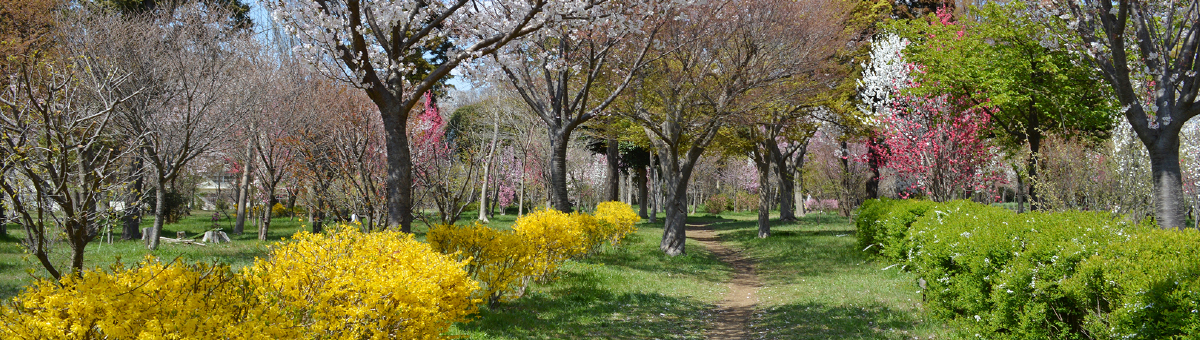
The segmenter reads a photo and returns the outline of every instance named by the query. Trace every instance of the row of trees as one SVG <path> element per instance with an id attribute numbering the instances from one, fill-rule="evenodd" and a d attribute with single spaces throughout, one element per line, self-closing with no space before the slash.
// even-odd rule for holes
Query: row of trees
<path id="1" fill-rule="evenodd" d="M 156 248 L 173 193 L 190 191 L 188 179 L 207 163 L 219 173 L 239 176 L 235 233 L 242 233 L 248 217 L 258 210 L 258 239 L 266 239 L 277 194 L 306 198 L 312 228 L 319 231 L 328 214 L 363 214 L 369 230 L 385 219 L 383 131 L 375 107 L 359 92 L 319 76 L 290 56 L 290 48 L 265 43 L 256 37 L 242 14 L 246 8 L 220 2 L 173 3 L 131 9 L 103 3 L 18 2 L 4 10 L 29 14 L 19 28 L 40 28 L 36 33 L 5 30 L 4 86 L 0 98 L 4 181 L 0 183 L 8 213 L 26 232 L 25 246 L 53 277 L 81 270 L 85 247 L 98 236 L 120 229 L 123 239 L 138 239 L 142 214 L 154 213 L 155 221 L 144 237 L 150 250 Z M 66 262 L 59 257 L 64 247 L 71 250 Z"/>
<path id="2" fill-rule="evenodd" d="M 794 219 L 803 206 L 806 158 L 817 156 L 843 210 L 879 194 L 921 195 L 940 200 L 993 194 L 1012 173 L 1037 209 L 1050 204 L 1038 194 L 1047 139 L 1103 141 L 1112 129 L 1114 113 L 1122 113 L 1149 152 L 1157 218 L 1163 227 L 1180 227 L 1184 221 L 1179 150 L 1182 124 L 1196 114 L 1197 1 L 1171 7 L 1132 2 L 992 3 L 973 9 L 937 1 L 846 0 L 733 2 L 729 1 L 366 1 L 280 0 L 265 3 L 272 15 L 270 39 L 257 38 L 238 3 L 134 4 L 27 2 L 10 11 L 22 24 L 5 26 L 5 168 L 5 195 L 31 237 L 27 241 L 55 276 L 45 252 L 53 226 L 62 226 L 74 250 L 72 268 L 82 264 L 82 249 L 104 226 L 123 219 L 125 238 L 138 234 L 141 196 L 153 192 L 157 217 L 147 241 L 156 248 L 166 196 L 174 182 L 200 160 L 225 164 L 239 176 L 236 232 L 241 232 L 254 200 L 262 203 L 259 238 L 266 238 L 277 190 L 304 199 L 314 231 L 325 221 L 362 213 L 367 229 L 396 227 L 409 233 L 415 216 L 433 223 L 453 223 L 471 203 L 479 203 L 480 216 L 499 201 L 546 199 L 551 207 L 569 212 L 583 196 L 578 163 L 587 158 L 568 152 L 584 135 L 606 160 L 605 200 L 617 199 L 621 169 L 632 172 L 638 200 L 666 214 L 661 250 L 670 255 L 683 254 L 688 203 L 701 201 L 693 183 L 706 155 L 749 160 L 756 171 L 760 237 L 770 235 L 769 210 L 779 206 L 782 220 Z M 454 70 L 496 93 L 485 98 L 445 100 Z M 111 201 L 126 201 L 124 213 L 105 206 Z M 1011 169 L 997 164 L 1021 156 Z M 437 222 L 421 208 L 436 208 Z"/>

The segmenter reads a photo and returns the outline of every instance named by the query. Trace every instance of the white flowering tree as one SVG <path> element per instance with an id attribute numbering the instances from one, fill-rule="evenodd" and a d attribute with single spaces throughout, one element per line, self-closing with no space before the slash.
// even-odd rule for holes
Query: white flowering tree
<path id="1" fill-rule="evenodd" d="M 1044 13 L 1052 22 L 1065 24 L 1075 35 L 1062 41 L 1080 41 L 1082 49 L 1101 70 L 1122 106 L 1121 111 L 1149 152 L 1154 189 L 1153 199 L 1158 225 L 1163 228 L 1184 228 L 1186 223 L 1180 162 L 1180 134 L 1185 122 L 1200 113 L 1200 106 L 1196 102 L 1200 67 L 1200 0 L 1166 1 L 1106 0 L 1058 0 L 1045 4 Z"/>
<path id="2" fill-rule="evenodd" d="M 861 102 L 857 107 L 862 114 L 859 118 L 867 129 L 871 130 L 868 140 L 869 146 L 867 160 L 872 175 L 867 184 L 868 198 L 875 198 L 879 196 L 880 169 L 883 165 L 883 157 L 878 153 L 881 142 L 874 131 L 879 125 L 880 119 L 890 116 L 897 108 L 894 99 L 911 84 L 913 65 L 905 60 L 903 51 L 910 41 L 893 33 L 882 33 L 873 40 L 869 57 L 869 61 L 861 64 L 863 69 L 861 77 L 857 82 L 858 97 Z"/>
<path id="3" fill-rule="evenodd" d="M 530 109 L 544 124 L 550 143 L 550 198 L 555 209 L 568 212 L 572 209 L 567 188 L 567 149 L 571 134 L 579 126 L 599 116 L 628 86 L 637 70 L 641 69 L 647 61 L 656 59 L 647 55 L 661 25 L 671 21 L 678 7 L 686 5 L 691 1 L 654 1 L 613 1 L 597 5 L 590 14 L 592 18 L 564 22 L 545 28 L 499 50 L 495 55 L 493 67 L 499 71 L 497 76 L 514 88 Z"/>
<path id="4" fill-rule="evenodd" d="M 411 232 L 412 210 L 412 165 L 406 128 L 409 115 L 425 93 L 433 88 L 463 62 L 492 53 L 512 41 L 556 22 L 587 17 L 602 0 L 391 0 L 387 1 L 371 0 L 274 0 L 267 3 L 275 20 L 300 42 L 296 50 L 327 75 L 362 88 L 379 108 L 385 132 L 388 170 L 386 178 L 389 226 L 399 226 L 401 231 Z"/>
<path id="5" fill-rule="evenodd" d="M 907 87 L 911 79 L 910 74 L 911 65 L 904 61 L 903 49 L 909 44 L 908 40 L 890 32 L 876 38 L 872 43 L 869 62 L 861 64 L 863 70 L 861 78 L 857 81 L 859 92 L 859 99 L 863 102 L 858 106 L 863 115 L 863 119 L 868 126 L 876 126 L 879 117 L 890 114 L 894 108 L 893 101 L 895 96 L 901 91 Z"/>

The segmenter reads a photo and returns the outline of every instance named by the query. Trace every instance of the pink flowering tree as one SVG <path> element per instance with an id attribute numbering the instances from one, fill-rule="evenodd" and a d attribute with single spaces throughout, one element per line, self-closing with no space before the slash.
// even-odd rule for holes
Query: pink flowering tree
<path id="1" fill-rule="evenodd" d="M 991 169 L 997 154 L 997 148 L 981 138 L 991 116 L 982 110 L 975 108 L 965 108 L 949 95 L 932 97 L 900 96 L 896 102 L 897 109 L 890 114 L 881 116 L 879 134 L 884 141 L 880 144 L 871 146 L 886 162 L 888 168 L 895 170 L 902 183 L 907 183 L 901 196 L 906 196 L 910 193 L 918 193 L 936 201 L 946 201 L 987 189 L 990 183 L 1003 180 L 1001 174 Z"/>
<path id="2" fill-rule="evenodd" d="M 432 204 L 438 211 L 438 218 L 435 222 L 430 216 L 422 214 L 416 216 L 428 225 L 441 224 L 452 224 L 459 219 L 466 207 L 473 199 L 476 193 L 477 171 L 481 171 L 481 153 L 467 143 L 446 138 L 446 124 L 431 92 L 427 92 L 424 98 L 424 110 L 414 119 L 409 128 L 413 163 L 413 175 L 418 201 Z"/>

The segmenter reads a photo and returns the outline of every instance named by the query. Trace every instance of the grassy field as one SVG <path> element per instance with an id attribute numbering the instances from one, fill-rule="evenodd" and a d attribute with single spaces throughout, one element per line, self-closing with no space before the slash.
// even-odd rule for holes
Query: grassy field
<path id="1" fill-rule="evenodd" d="M 133 263 L 151 254 L 163 259 L 178 259 L 191 262 L 224 262 L 236 269 L 251 264 L 255 258 L 265 256 L 270 245 L 292 235 L 301 230 L 309 230 L 307 224 L 293 217 L 273 218 L 266 242 L 257 240 L 257 225 L 248 219 L 243 235 L 232 235 L 234 221 L 230 218 L 222 218 L 216 225 L 231 235 L 232 243 L 197 245 L 162 243 L 157 251 L 151 251 L 145 248 L 143 240 L 122 241 L 121 229 L 114 230 L 112 244 L 98 237 L 89 244 L 85 253 L 85 268 L 106 268 L 118 261 L 128 264 Z M 21 243 L 26 234 L 22 229 L 14 225 L 9 225 L 7 236 L 0 237 L 0 299 L 7 299 L 19 293 L 21 288 L 37 279 L 49 277 L 36 259 L 25 254 Z M 204 231 L 213 229 L 212 211 L 195 211 L 177 223 L 164 225 L 162 236 L 174 238 L 179 230 L 199 241 Z M 52 261 L 62 270 L 69 266 L 69 250 L 65 242 L 60 242 L 51 254 Z M 508 228 L 516 219 L 515 215 L 496 215 L 489 225 L 498 228 Z M 415 222 L 413 226 L 417 239 L 423 239 L 428 227 L 423 223 Z M 154 216 L 145 216 L 141 227 L 152 227 Z M 464 213 L 462 221 L 472 221 L 478 215 L 474 212 Z"/>
<path id="2" fill-rule="evenodd" d="M 773 224 L 771 237 L 764 239 L 757 238 L 756 214 L 725 214 L 726 219 L 712 224 L 724 241 L 744 250 L 744 255 L 758 261 L 757 273 L 765 284 L 758 294 L 761 301 L 757 309 L 752 328 L 758 339 L 886 339 L 943 338 L 944 330 L 940 322 L 931 322 L 926 318 L 915 277 L 885 263 L 872 260 L 855 247 L 855 230 L 845 217 L 811 214 L 798 222 Z"/>
<path id="3" fill-rule="evenodd" d="M 565 263 L 557 281 L 531 285 L 523 298 L 492 308 L 483 307 L 472 321 L 455 325 L 451 333 L 473 339 L 702 339 L 733 271 L 711 253 L 689 240 L 686 256 L 666 257 L 658 250 L 662 224 L 642 223 L 621 248 L 610 248 L 588 258 Z M 913 276 L 868 258 L 854 246 L 854 229 L 845 218 L 828 215 L 811 215 L 796 223 L 775 224 L 771 238 L 757 239 L 753 213 L 727 213 L 720 216 L 693 216 L 688 223 L 710 223 L 727 245 L 744 250 L 743 256 L 755 259 L 763 285 L 758 294 L 761 300 L 751 327 L 757 339 L 906 339 L 939 337 L 944 332 L 939 323 L 926 321 Z M 308 227 L 292 217 L 274 219 L 268 242 L 256 241 L 255 225 L 247 224 L 245 235 L 231 235 L 236 242 L 203 246 L 164 243 L 157 252 L 146 251 L 141 241 L 117 241 L 112 244 L 95 241 L 86 252 L 87 267 L 106 267 L 115 261 L 132 262 L 152 253 L 160 258 L 227 263 L 238 269 L 265 255 L 269 245 Z M 10 237 L 0 239 L 0 297 L 9 298 L 45 272 L 34 260 L 24 255 L 18 241 L 23 232 L 10 228 Z M 211 227 L 211 212 L 197 212 L 180 223 L 165 226 L 164 235 L 174 236 L 177 230 L 196 236 Z M 515 215 L 497 215 L 489 225 L 502 230 L 514 224 Z M 418 239 L 423 239 L 427 228 L 419 222 L 413 226 Z M 54 255 L 61 261 L 66 261 L 66 251 Z M 474 221 L 474 213 L 463 216 L 463 221 Z M 221 221 L 227 232 L 232 221 Z"/>
<path id="4" fill-rule="evenodd" d="M 710 253 L 690 242 L 687 256 L 665 257 L 657 248 L 662 233 L 661 224 L 653 225 L 642 223 L 638 232 L 628 237 L 623 247 L 604 251 L 586 259 L 565 263 L 559 279 L 549 284 L 531 286 L 523 298 L 492 309 L 482 308 L 478 318 L 471 322 L 457 325 L 451 334 L 467 335 L 472 339 L 702 339 L 716 301 L 725 290 L 725 282 L 732 270 Z"/>

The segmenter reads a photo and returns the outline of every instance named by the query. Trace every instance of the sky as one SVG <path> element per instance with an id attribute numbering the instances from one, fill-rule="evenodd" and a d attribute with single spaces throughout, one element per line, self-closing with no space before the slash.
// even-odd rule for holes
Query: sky
<path id="1" fill-rule="evenodd" d="M 250 15 L 256 26 L 257 34 L 259 38 L 265 41 L 270 39 L 270 24 L 271 18 L 270 14 L 261 3 L 259 0 L 249 0 L 247 3 L 251 6 Z M 474 88 L 470 81 L 464 79 L 459 71 L 457 70 L 451 72 L 456 77 L 448 81 L 449 84 L 462 91 L 469 91 Z"/>

